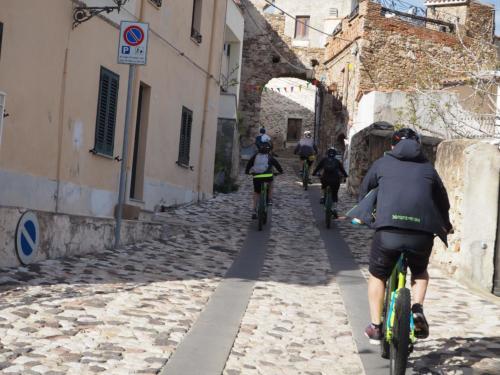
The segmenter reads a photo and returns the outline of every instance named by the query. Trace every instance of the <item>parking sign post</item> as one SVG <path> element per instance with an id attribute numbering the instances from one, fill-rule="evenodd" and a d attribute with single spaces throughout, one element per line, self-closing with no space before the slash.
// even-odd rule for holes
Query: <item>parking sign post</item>
<path id="1" fill-rule="evenodd" d="M 118 50 L 118 64 L 128 64 L 129 66 L 125 122 L 121 164 L 118 202 L 116 214 L 115 241 L 114 247 L 118 248 L 120 244 L 122 218 L 123 214 L 123 206 L 125 201 L 125 197 L 127 174 L 126 168 L 127 164 L 128 154 L 129 130 L 131 126 L 132 112 L 133 86 L 137 65 L 146 65 L 147 59 L 148 32 L 149 32 L 148 24 L 144 23 L 135 22 L 121 21 L 120 34 Z"/>

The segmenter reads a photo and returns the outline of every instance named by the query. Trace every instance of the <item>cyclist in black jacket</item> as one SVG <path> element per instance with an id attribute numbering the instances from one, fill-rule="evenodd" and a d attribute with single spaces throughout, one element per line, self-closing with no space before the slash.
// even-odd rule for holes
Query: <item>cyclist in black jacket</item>
<path id="1" fill-rule="evenodd" d="M 321 188 L 323 192 L 323 196 L 320 201 L 322 205 L 325 201 L 326 188 L 329 186 L 332 194 L 333 208 L 334 217 L 337 218 L 336 206 L 338 201 L 338 193 L 341 181 L 341 174 L 344 178 L 348 176 L 341 162 L 336 158 L 337 152 L 334 147 L 330 147 L 327 152 L 327 157 L 323 158 L 316 167 L 312 175 L 316 175 L 319 171 L 323 170 L 321 177 Z"/>
<path id="2" fill-rule="evenodd" d="M 406 128 L 394 133 L 392 139 L 393 149 L 373 164 L 362 182 L 359 195 L 360 200 L 374 188 L 378 187 L 376 207 L 376 219 L 373 226 L 376 230 L 371 247 L 369 270 L 368 295 L 370 307 L 371 323 L 365 330 L 365 334 L 373 344 L 381 340 L 381 314 L 385 291 L 385 284 L 403 249 L 410 250 L 408 261 L 412 276 L 412 294 L 415 302 L 412 308 L 415 325 L 415 335 L 422 339 L 429 335 L 429 328 L 423 312 L 423 304 L 429 280 L 427 269 L 435 233 L 446 243 L 446 235 L 453 229 L 448 216 L 450 206 L 446 190 L 437 172 L 421 151 L 420 138 L 413 130 Z"/>

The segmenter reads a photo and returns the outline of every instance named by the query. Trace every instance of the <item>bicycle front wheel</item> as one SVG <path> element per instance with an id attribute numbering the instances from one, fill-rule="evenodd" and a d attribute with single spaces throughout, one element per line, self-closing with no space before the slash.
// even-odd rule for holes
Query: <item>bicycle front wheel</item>
<path id="1" fill-rule="evenodd" d="M 410 290 L 407 288 L 403 288 L 399 290 L 395 305 L 395 318 L 393 331 L 394 335 L 390 348 L 391 375 L 405 375 L 407 364 L 410 351 L 410 325 L 411 301 Z"/>

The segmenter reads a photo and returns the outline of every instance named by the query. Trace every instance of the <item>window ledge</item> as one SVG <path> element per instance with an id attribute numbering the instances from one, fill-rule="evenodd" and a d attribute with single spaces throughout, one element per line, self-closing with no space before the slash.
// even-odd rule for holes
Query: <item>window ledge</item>
<path id="1" fill-rule="evenodd" d="M 157 9 L 160 9 L 162 4 L 162 0 L 149 0 L 149 3 Z"/>
<path id="2" fill-rule="evenodd" d="M 130 205 L 142 208 L 145 206 L 145 201 L 141 199 L 133 198 L 128 198 L 128 204 L 130 204 Z"/>
<path id="3" fill-rule="evenodd" d="M 192 172 L 194 169 L 194 167 L 187 164 L 183 163 L 179 161 L 175 161 L 176 165 L 182 168 L 191 170 Z"/>
<path id="4" fill-rule="evenodd" d="M 89 152 L 90 153 L 96 156 L 101 157 L 112 160 L 114 160 L 113 156 L 111 155 L 106 154 L 99 152 L 94 149 L 90 149 Z"/>
<path id="5" fill-rule="evenodd" d="M 201 46 L 201 42 L 200 42 L 192 36 L 190 38 L 192 42 L 199 46 L 200 44 Z"/>

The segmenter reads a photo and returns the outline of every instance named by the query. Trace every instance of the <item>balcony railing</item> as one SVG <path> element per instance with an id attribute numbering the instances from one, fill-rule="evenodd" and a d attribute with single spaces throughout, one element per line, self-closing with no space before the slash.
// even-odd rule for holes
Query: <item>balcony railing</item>
<path id="1" fill-rule="evenodd" d="M 403 12 L 388 8 L 382 7 L 381 10 L 381 14 L 387 17 L 393 16 L 398 18 L 404 21 L 412 24 L 417 26 L 424 27 L 432 29 L 443 32 L 454 33 L 455 29 L 455 25 L 451 23 L 439 20 L 426 17 Z"/>

